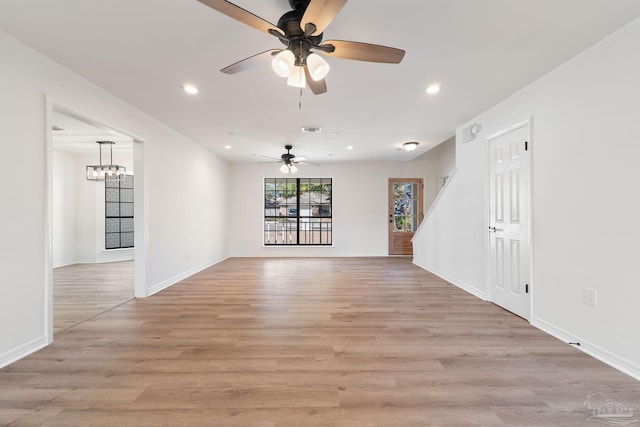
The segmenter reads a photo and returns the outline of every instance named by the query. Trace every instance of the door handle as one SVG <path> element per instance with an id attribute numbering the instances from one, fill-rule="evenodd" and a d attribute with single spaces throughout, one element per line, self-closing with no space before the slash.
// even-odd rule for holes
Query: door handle
<path id="1" fill-rule="evenodd" d="M 489 231 L 494 233 L 499 231 L 501 232 L 505 230 L 502 229 L 494 227 L 496 226 L 492 227 L 491 226 L 487 228 L 489 229 Z"/>

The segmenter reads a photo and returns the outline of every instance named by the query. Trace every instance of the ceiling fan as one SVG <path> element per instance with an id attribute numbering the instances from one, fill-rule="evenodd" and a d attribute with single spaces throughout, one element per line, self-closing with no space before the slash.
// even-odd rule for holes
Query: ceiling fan
<path id="1" fill-rule="evenodd" d="M 384 46 L 359 42 L 339 40 L 330 40 L 323 42 L 323 33 L 348 0 L 288 0 L 292 10 L 282 15 L 275 25 L 226 0 L 197 0 L 202 3 L 223 14 L 249 26 L 278 38 L 287 47 L 283 49 L 273 49 L 262 52 L 239 61 L 222 69 L 223 73 L 234 74 L 270 60 L 276 74 L 287 79 L 287 83 L 291 86 L 303 88 L 307 85 L 315 95 L 327 92 L 325 78 L 329 70 L 329 65 L 325 59 L 313 51 L 317 51 L 327 56 L 361 61 L 396 64 L 401 62 L 405 54 L 405 50 Z"/>
<path id="2" fill-rule="evenodd" d="M 301 156 L 297 157 L 289 152 L 294 147 L 291 145 L 285 145 L 284 148 L 288 151 L 282 154 L 279 159 L 274 157 L 268 156 L 260 156 L 262 157 L 271 159 L 276 162 L 283 163 L 280 169 L 281 172 L 286 173 L 294 173 L 298 170 L 295 164 L 309 164 L 319 166 L 319 164 L 311 162 L 306 161 L 306 157 Z"/>

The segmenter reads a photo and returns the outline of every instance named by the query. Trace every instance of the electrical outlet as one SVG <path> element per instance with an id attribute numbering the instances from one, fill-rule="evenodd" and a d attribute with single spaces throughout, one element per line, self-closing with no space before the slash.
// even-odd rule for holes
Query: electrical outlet
<path id="1" fill-rule="evenodd" d="M 583 291 L 583 300 L 584 304 L 592 307 L 596 307 L 597 297 L 596 290 L 585 288 Z"/>

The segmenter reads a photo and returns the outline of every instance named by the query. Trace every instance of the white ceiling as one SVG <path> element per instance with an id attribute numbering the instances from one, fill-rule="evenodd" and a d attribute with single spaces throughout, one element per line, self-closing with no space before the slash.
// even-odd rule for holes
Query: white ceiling
<path id="1" fill-rule="evenodd" d="M 132 153 L 133 149 L 133 138 L 97 123 L 93 123 L 80 117 L 74 117 L 71 113 L 54 110 L 51 120 L 52 124 L 52 141 L 55 148 L 60 150 L 78 154 L 95 153 L 99 153 L 98 141 L 111 141 L 115 143 L 111 148 L 113 152 Z"/>
<path id="2" fill-rule="evenodd" d="M 0 29 L 8 33 L 158 119 L 230 161 L 258 161 L 253 155 L 280 156 L 286 143 L 294 144 L 294 153 L 315 162 L 373 160 L 401 161 L 411 159 L 453 135 L 456 127 L 515 92 L 640 15 L 640 0 L 350 0 L 325 32 L 325 39 L 341 39 L 381 44 L 404 49 L 408 52 L 400 65 L 377 64 L 328 58 L 332 68 L 327 78 L 328 93 L 314 97 L 307 88 L 303 93 L 299 110 L 299 90 L 287 86 L 267 65 L 234 75 L 224 75 L 217 70 L 239 60 L 265 50 L 282 46 L 276 39 L 245 26 L 193 0 L 0 0 Z M 235 0 L 236 4 L 274 23 L 289 9 L 288 0 Z M 186 96 L 181 89 L 183 82 L 192 82 L 201 89 L 197 96 Z M 417 140 L 421 145 L 413 154 L 397 150 L 403 142 Z M 432 82 L 443 84 L 441 94 L 429 97 L 423 90 Z M 301 134 L 302 126 L 322 126 L 321 134 Z"/>

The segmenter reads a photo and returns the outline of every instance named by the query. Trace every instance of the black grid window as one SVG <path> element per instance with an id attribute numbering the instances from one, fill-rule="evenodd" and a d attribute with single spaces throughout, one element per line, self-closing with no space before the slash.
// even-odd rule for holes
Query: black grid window
<path id="1" fill-rule="evenodd" d="M 266 178 L 264 182 L 264 245 L 332 245 L 332 178 Z"/>
<path id="2" fill-rule="evenodd" d="M 134 246 L 134 200 L 133 175 L 127 175 L 125 181 L 114 180 L 112 181 L 105 181 L 105 249 L 130 248 Z"/>

